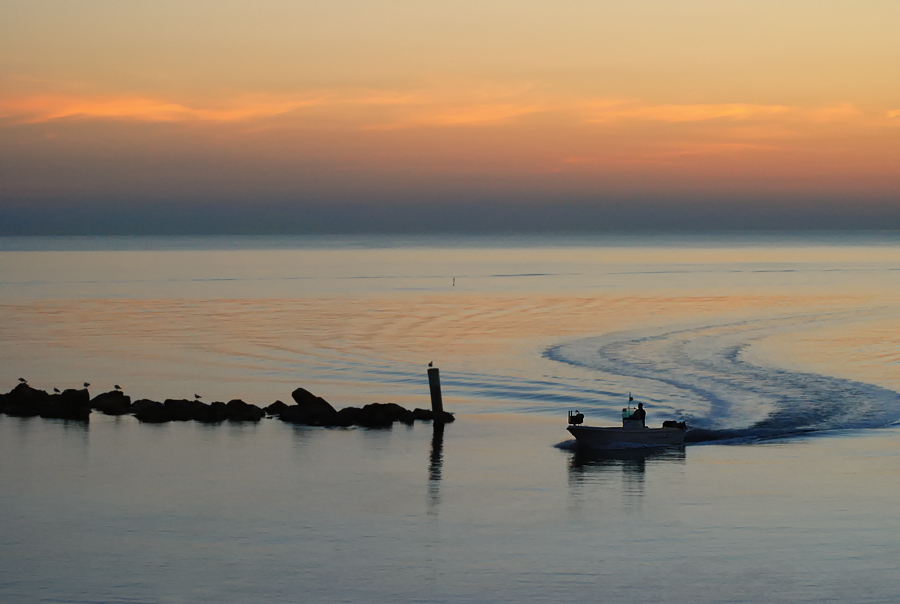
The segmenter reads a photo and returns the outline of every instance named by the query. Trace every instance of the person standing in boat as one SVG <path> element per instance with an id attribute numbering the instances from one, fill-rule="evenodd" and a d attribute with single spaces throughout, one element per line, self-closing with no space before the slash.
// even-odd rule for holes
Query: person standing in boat
<path id="1" fill-rule="evenodd" d="M 643 407 L 643 403 L 638 403 L 637 409 L 630 415 L 629 420 L 639 420 L 642 422 L 642 426 L 646 428 L 646 424 L 645 420 L 646 416 L 646 412 Z"/>

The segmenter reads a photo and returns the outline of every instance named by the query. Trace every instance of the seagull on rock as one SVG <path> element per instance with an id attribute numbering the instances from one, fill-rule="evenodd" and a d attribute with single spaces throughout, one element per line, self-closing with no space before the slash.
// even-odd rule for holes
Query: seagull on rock
<path id="1" fill-rule="evenodd" d="M 28 381 L 24 378 L 19 377 L 18 380 L 21 383 L 26 384 L 27 382 Z"/>
<path id="2" fill-rule="evenodd" d="M 90 383 L 86 382 L 84 382 L 83 386 L 85 387 L 83 388 L 88 388 L 90 385 Z"/>
<path id="3" fill-rule="evenodd" d="M 201 395 L 195 394 L 194 393 L 194 398 L 198 400 L 201 398 Z"/>
<path id="4" fill-rule="evenodd" d="M 113 386 L 116 391 L 121 391 L 121 387 L 117 384 Z"/>
<path id="5" fill-rule="evenodd" d="M 53 389 L 54 393 L 59 394 L 60 392 L 60 390 L 58 388 L 54 387 Z"/>

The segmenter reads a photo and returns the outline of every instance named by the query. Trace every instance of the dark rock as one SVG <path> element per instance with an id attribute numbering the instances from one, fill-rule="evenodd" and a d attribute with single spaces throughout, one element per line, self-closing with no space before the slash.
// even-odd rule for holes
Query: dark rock
<path id="1" fill-rule="evenodd" d="M 65 419 L 83 421 L 87 421 L 91 412 L 90 396 L 87 390 L 67 389 L 60 394 L 50 395 L 40 403 L 40 417 L 51 419 Z"/>
<path id="2" fill-rule="evenodd" d="M 204 422 L 217 421 L 213 419 L 211 405 L 202 402 L 194 399 L 189 406 L 191 420 Z"/>
<path id="3" fill-rule="evenodd" d="M 134 414 L 142 411 L 146 409 L 161 405 L 159 402 L 148 399 L 140 399 L 132 403 L 131 410 Z"/>
<path id="4" fill-rule="evenodd" d="M 21 400 L 28 400 L 32 401 L 39 400 L 45 400 L 50 396 L 46 391 L 34 389 L 26 383 L 20 383 L 6 395 L 10 401 Z"/>
<path id="5" fill-rule="evenodd" d="M 22 382 L 2 398 L 3 411 L 8 415 L 22 417 L 40 416 L 44 418 L 61 419 L 84 421 L 88 419 L 91 411 L 90 406 L 90 398 L 87 390 L 68 389 L 61 393 L 51 395 L 44 391 L 35 389 Z"/>
<path id="6" fill-rule="evenodd" d="M 279 414 L 280 419 L 287 422 L 308 425 L 331 426 L 336 425 L 337 411 L 326 401 L 302 388 L 298 388 L 291 394 L 297 404 L 285 407 Z"/>
<path id="7" fill-rule="evenodd" d="M 153 423 L 162 423 L 170 421 L 187 421 L 194 420 L 204 422 L 215 422 L 224 420 L 224 414 L 219 413 L 214 404 L 208 405 L 197 400 L 183 399 L 167 399 L 161 404 L 157 402 L 143 399 L 135 402 L 132 406 L 135 416 L 141 421 Z M 225 404 L 219 403 L 222 408 Z"/>
<path id="8" fill-rule="evenodd" d="M 302 405 L 291 405 L 282 410 L 278 418 L 286 422 L 306 425 L 325 426 L 329 426 L 334 425 L 337 418 L 337 412 L 333 410 L 329 412 L 323 409 L 311 409 Z"/>
<path id="9" fill-rule="evenodd" d="M 394 403 L 372 403 L 361 408 L 349 407 L 336 411 L 327 402 L 303 389 L 298 389 L 292 395 L 299 404 L 291 406 L 272 405 L 267 410 L 275 411 L 283 421 L 299 424 L 321 426 L 358 426 L 374 428 L 389 427 L 395 422 L 401 422 L 410 425 L 416 420 L 433 420 L 434 416 L 432 410 L 422 409 L 410 411 Z M 445 424 L 454 421 L 453 415 L 444 411 L 443 418 Z"/>
<path id="10" fill-rule="evenodd" d="M 135 416 L 139 421 L 149 423 L 163 423 L 171 421 L 171 416 L 162 403 L 146 399 L 142 399 L 135 402 L 132 406 Z"/>
<path id="11" fill-rule="evenodd" d="M 433 411 L 428 409 L 416 408 L 412 412 L 415 420 L 428 421 L 433 420 Z"/>
<path id="12" fill-rule="evenodd" d="M 357 424 L 361 415 L 362 411 L 360 408 L 354 407 L 346 407 L 337 412 L 336 418 L 334 424 L 335 426 L 348 427 Z"/>
<path id="13" fill-rule="evenodd" d="M 453 414 L 449 412 L 443 411 L 442 414 L 443 422 L 446 423 L 451 423 L 455 421 L 455 418 Z"/>
<path id="14" fill-rule="evenodd" d="M 296 405 L 287 405 L 279 400 L 264 409 L 237 399 L 224 403 L 218 401 L 208 405 L 197 400 L 179 399 L 168 399 L 163 403 L 147 399 L 139 399 L 132 404 L 130 397 L 117 390 L 100 394 L 91 400 L 88 391 L 70 389 L 58 394 L 52 395 L 22 383 L 6 394 L 0 394 L 0 413 L 22 417 L 39 416 L 49 418 L 87 420 L 92 408 L 109 415 L 119 415 L 131 412 L 141 422 L 156 423 L 193 420 L 208 423 L 220 422 L 226 420 L 238 422 L 249 421 L 257 422 L 267 414 L 274 415 L 287 422 L 318 426 L 339 426 L 390 427 L 396 420 L 411 425 L 415 420 L 434 421 L 432 410 L 417 408 L 411 411 L 393 403 L 372 403 L 361 408 L 349 407 L 336 411 L 327 401 L 300 387 L 291 393 Z M 443 411 L 443 423 L 449 423 L 455 420 L 452 414 Z"/>
<path id="15" fill-rule="evenodd" d="M 228 414 L 227 405 L 223 402 L 213 402 L 210 406 L 210 411 L 212 418 L 211 422 L 219 422 L 223 421 L 228 418 Z"/>
<path id="16" fill-rule="evenodd" d="M 310 413 L 302 407 L 298 405 L 292 405 L 290 406 L 286 406 L 279 414 L 279 419 L 286 422 L 300 424 L 306 424 L 312 419 Z"/>
<path id="17" fill-rule="evenodd" d="M 166 399 L 163 404 L 165 411 L 169 416 L 169 419 L 173 421 L 188 421 L 193 419 L 198 404 L 204 405 L 198 401 L 185 399 Z"/>
<path id="18" fill-rule="evenodd" d="M 278 400 L 263 409 L 269 415 L 280 415 L 281 411 L 288 407 L 284 402 Z"/>
<path id="19" fill-rule="evenodd" d="M 44 391 L 35 389 L 24 383 L 20 383 L 11 391 L 5 395 L 3 403 L 4 411 L 7 415 L 19 417 L 30 417 L 39 415 L 41 411 L 41 407 L 48 402 L 51 395 Z"/>
<path id="20" fill-rule="evenodd" d="M 107 415 L 123 415 L 131 412 L 131 398 L 120 391 L 116 390 L 99 394 L 90 402 L 92 408 L 101 412 Z"/>
<path id="21" fill-rule="evenodd" d="M 261 408 L 255 405 L 249 404 L 239 399 L 228 401 L 226 408 L 228 421 L 248 421 L 257 422 L 266 414 Z"/>
<path id="22" fill-rule="evenodd" d="M 430 421 L 434 420 L 434 415 L 433 410 L 427 409 L 417 408 L 412 412 L 415 420 Z M 444 411 L 442 413 L 443 423 L 449 423 L 455 421 L 455 417 L 451 413 Z"/>
<path id="23" fill-rule="evenodd" d="M 225 420 L 224 403 L 217 403 L 207 404 L 197 401 L 193 401 L 194 405 L 191 408 L 191 419 L 203 423 L 217 423 Z"/>
<path id="24" fill-rule="evenodd" d="M 292 392 L 292 397 L 299 406 L 307 408 L 311 410 L 317 410 L 326 414 L 336 412 L 336 410 L 324 399 L 313 394 L 302 388 L 298 388 Z"/>
<path id="25" fill-rule="evenodd" d="M 411 424 L 414 420 L 414 416 L 412 412 L 394 403 L 373 403 L 364 406 L 361 410 L 358 417 L 355 422 L 358 425 L 368 427 L 386 427 L 391 425 L 396 421 Z"/>

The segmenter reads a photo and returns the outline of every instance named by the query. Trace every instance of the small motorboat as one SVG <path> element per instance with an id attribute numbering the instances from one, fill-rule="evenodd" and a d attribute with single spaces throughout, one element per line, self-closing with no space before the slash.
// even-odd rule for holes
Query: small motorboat
<path id="1" fill-rule="evenodd" d="M 567 429 L 575 438 L 579 445 L 595 449 L 620 449 L 671 446 L 683 445 L 687 428 L 685 422 L 665 421 L 661 428 L 650 428 L 645 426 L 643 419 L 632 419 L 633 411 L 629 408 L 623 410 L 622 427 L 606 427 L 584 426 L 584 415 L 577 411 L 569 411 Z"/>

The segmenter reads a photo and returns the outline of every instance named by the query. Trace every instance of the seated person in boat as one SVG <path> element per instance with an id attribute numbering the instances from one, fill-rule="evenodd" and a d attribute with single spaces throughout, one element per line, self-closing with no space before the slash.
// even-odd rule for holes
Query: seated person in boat
<path id="1" fill-rule="evenodd" d="M 645 419 L 646 417 L 646 412 L 643 407 L 643 403 L 638 403 L 637 409 L 630 415 L 628 419 L 633 420 L 640 420 L 643 426 L 646 427 Z"/>

